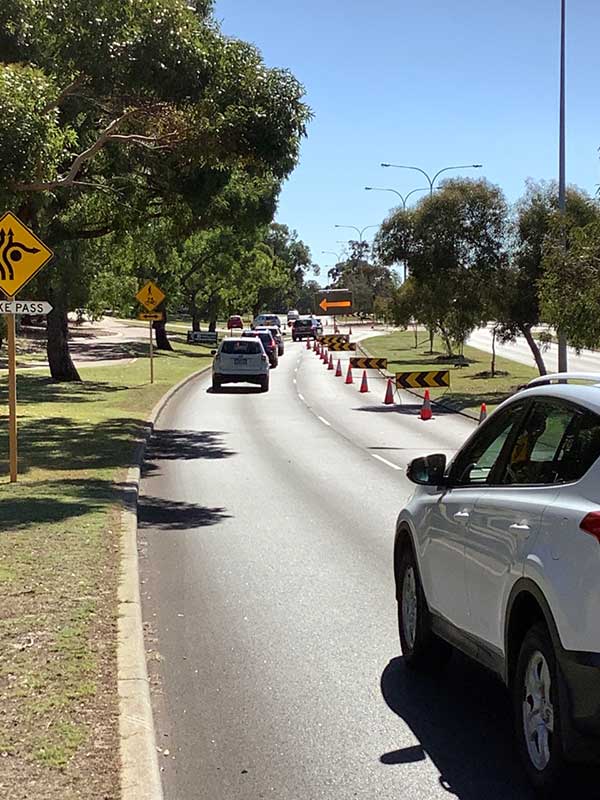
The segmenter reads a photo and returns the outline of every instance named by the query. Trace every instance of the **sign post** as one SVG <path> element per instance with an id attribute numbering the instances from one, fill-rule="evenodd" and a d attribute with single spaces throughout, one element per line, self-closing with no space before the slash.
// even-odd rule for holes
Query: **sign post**
<path id="1" fill-rule="evenodd" d="M 154 356 L 153 339 L 153 322 L 163 319 L 163 313 L 153 310 L 163 302 L 165 295 L 158 286 L 149 280 L 136 295 L 136 299 L 148 310 L 139 315 L 140 319 L 148 320 L 149 328 L 149 347 L 150 369 L 150 383 L 154 384 L 154 367 L 153 360 Z"/>
<path id="2" fill-rule="evenodd" d="M 8 303 L 2 302 L 2 313 L 6 314 L 7 326 L 9 423 L 9 461 L 10 483 L 16 483 L 18 478 L 17 396 L 16 355 L 16 335 L 15 314 L 33 313 L 16 300 L 15 296 L 55 254 L 11 212 L 6 212 L 0 219 L 0 289 L 8 299 Z M 34 313 L 44 313 L 37 309 Z"/>
<path id="3" fill-rule="evenodd" d="M 15 314 L 7 314 L 6 316 L 8 333 L 7 337 L 8 353 L 8 386 L 9 408 L 9 458 L 10 480 L 11 484 L 17 482 L 18 474 L 18 450 L 17 427 L 17 393 L 16 370 L 16 335 Z"/>

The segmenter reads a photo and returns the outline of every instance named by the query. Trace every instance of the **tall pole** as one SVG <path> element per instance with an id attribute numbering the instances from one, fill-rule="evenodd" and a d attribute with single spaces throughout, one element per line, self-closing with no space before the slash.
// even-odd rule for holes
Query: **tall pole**
<path id="1" fill-rule="evenodd" d="M 560 45 L 560 101 L 559 124 L 559 195 L 558 200 L 561 219 L 563 242 L 563 252 L 565 251 L 566 243 L 566 168 L 565 142 L 566 138 L 565 131 L 565 48 L 566 10 L 566 0 L 561 0 L 561 22 Z M 566 372 L 568 368 L 567 341 L 565 335 L 558 331 L 558 372 Z"/>
<path id="2" fill-rule="evenodd" d="M 6 319 L 7 325 L 8 367 L 9 421 L 9 460 L 10 482 L 13 483 L 17 482 L 18 474 L 17 431 L 17 396 L 16 373 L 16 336 L 15 313 L 7 315 Z M 14 297 L 8 299 L 13 302 Z"/>

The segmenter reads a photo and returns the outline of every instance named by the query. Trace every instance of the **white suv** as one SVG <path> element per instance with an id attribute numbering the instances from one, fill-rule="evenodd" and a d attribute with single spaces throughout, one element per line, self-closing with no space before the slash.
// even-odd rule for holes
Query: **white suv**
<path id="1" fill-rule="evenodd" d="M 411 668 L 429 668 L 441 665 L 454 646 L 498 673 L 509 688 L 512 700 L 518 749 L 530 779 L 542 797 L 563 797 L 571 762 L 600 762 L 600 376 L 562 374 L 536 379 L 527 388 L 501 405 L 474 433 L 447 466 L 444 454 L 411 461 L 407 474 L 419 487 L 399 516 L 395 532 L 394 565 L 400 639 L 405 660 Z"/>
<path id="2" fill-rule="evenodd" d="M 248 338 L 231 337 L 223 340 L 217 351 L 212 351 L 214 356 L 212 368 L 212 391 L 219 391 L 223 383 L 240 382 L 258 383 L 265 392 L 269 390 L 269 362 L 260 339 L 256 337 Z"/>

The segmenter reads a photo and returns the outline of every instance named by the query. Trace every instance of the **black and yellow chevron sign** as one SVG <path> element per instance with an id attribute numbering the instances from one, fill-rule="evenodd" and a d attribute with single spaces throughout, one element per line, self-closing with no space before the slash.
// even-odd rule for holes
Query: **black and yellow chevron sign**
<path id="1" fill-rule="evenodd" d="M 319 342 L 327 346 L 340 343 L 349 342 L 349 335 L 335 334 L 331 334 L 329 335 L 323 335 L 318 338 Z"/>
<path id="2" fill-rule="evenodd" d="M 361 369 L 375 369 L 380 370 L 387 369 L 387 358 L 361 357 L 355 357 L 350 359 L 350 364 L 352 368 Z"/>
<path id="3" fill-rule="evenodd" d="M 340 351 L 355 351 L 357 347 L 356 343 L 353 343 L 346 341 L 345 342 L 333 343 L 328 347 L 329 351 L 337 352 Z"/>
<path id="4" fill-rule="evenodd" d="M 396 386 L 406 388 L 425 388 L 450 387 L 450 375 L 449 371 L 430 371 L 428 372 L 410 372 L 396 373 Z"/>

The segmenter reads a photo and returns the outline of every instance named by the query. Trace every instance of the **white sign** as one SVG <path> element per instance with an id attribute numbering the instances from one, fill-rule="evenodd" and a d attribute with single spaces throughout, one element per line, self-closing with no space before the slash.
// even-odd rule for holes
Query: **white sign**
<path id="1" fill-rule="evenodd" d="M 20 300 L 8 301 L 0 300 L 0 314 L 31 315 L 45 315 L 51 312 L 53 308 L 50 303 L 43 301 L 32 301 Z"/>

